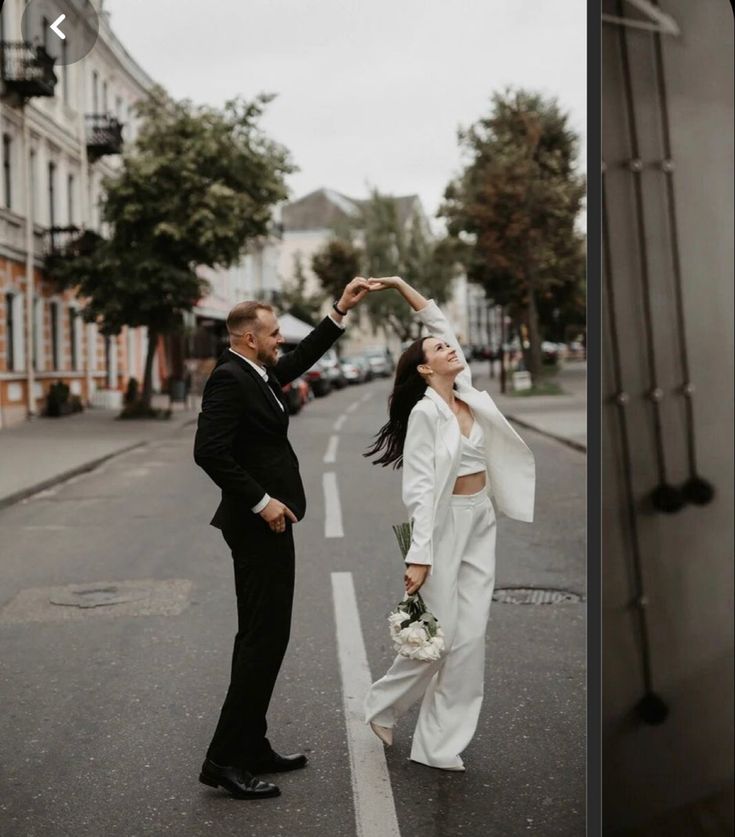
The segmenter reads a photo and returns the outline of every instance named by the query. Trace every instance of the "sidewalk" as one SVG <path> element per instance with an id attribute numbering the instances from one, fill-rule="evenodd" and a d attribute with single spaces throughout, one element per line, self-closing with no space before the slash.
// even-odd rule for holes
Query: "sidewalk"
<path id="1" fill-rule="evenodd" d="M 106 459 L 154 440 L 166 437 L 184 425 L 195 422 L 198 410 L 176 409 L 170 420 L 114 420 L 120 410 L 89 409 L 81 413 L 61 418 L 35 418 L 22 424 L 0 431 L 0 509 L 64 480 L 94 468 Z M 158 406 L 169 406 L 167 398 Z"/>
<path id="2" fill-rule="evenodd" d="M 473 362 L 472 368 L 475 385 L 478 389 L 486 389 L 505 416 L 521 426 L 529 428 L 585 452 L 587 448 L 587 416 L 586 381 L 587 363 L 582 361 L 570 361 L 563 366 L 554 380 L 562 388 L 564 395 L 529 396 L 501 394 L 497 368 L 495 378 L 489 378 L 489 362 Z"/>

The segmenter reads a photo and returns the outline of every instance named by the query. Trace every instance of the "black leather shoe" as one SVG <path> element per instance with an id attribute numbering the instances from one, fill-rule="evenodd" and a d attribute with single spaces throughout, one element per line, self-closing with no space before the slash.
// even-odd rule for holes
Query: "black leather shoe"
<path id="1" fill-rule="evenodd" d="M 305 754 L 295 754 L 282 756 L 273 751 L 270 756 L 259 760 L 252 766 L 253 772 L 260 773 L 275 773 L 286 772 L 302 768 L 306 766 L 308 760 Z"/>
<path id="2" fill-rule="evenodd" d="M 211 787 L 221 787 L 234 797 L 240 799 L 258 799 L 279 796 L 281 791 L 276 785 L 259 780 L 248 772 L 239 768 L 227 766 L 221 766 L 205 758 L 199 777 L 199 781 Z"/>

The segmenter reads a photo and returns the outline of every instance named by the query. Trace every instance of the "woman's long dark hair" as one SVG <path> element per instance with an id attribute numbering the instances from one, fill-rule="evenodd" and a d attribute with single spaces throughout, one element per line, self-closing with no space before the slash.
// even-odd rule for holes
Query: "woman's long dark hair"
<path id="1" fill-rule="evenodd" d="M 380 429 L 376 435 L 374 444 L 363 456 L 370 457 L 383 451 L 382 455 L 372 463 L 384 466 L 392 464 L 394 469 L 402 468 L 403 452 L 409 415 L 413 407 L 423 396 L 428 386 L 416 367 L 426 362 L 423 347 L 424 338 L 419 338 L 406 349 L 399 359 L 396 370 L 394 386 L 389 399 L 389 420 Z"/>

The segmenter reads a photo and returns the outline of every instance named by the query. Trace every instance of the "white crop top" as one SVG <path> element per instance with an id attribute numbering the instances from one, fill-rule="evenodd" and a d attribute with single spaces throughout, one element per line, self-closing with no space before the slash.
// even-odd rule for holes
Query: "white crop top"
<path id="1" fill-rule="evenodd" d="M 484 446 L 484 432 L 475 419 L 468 438 L 460 434 L 461 440 L 461 456 L 459 469 L 457 473 L 457 477 L 478 473 L 485 472 L 486 468 L 486 462 Z"/>

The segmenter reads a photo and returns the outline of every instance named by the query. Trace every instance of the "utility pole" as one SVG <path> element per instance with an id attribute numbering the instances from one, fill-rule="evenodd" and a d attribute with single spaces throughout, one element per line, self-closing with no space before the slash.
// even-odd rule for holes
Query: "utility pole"
<path id="1" fill-rule="evenodd" d="M 505 309 L 503 305 L 500 308 L 501 330 L 501 335 L 500 350 L 499 354 L 500 358 L 500 389 L 502 394 L 506 394 L 506 380 L 505 357 L 506 330 L 505 327 Z"/>

